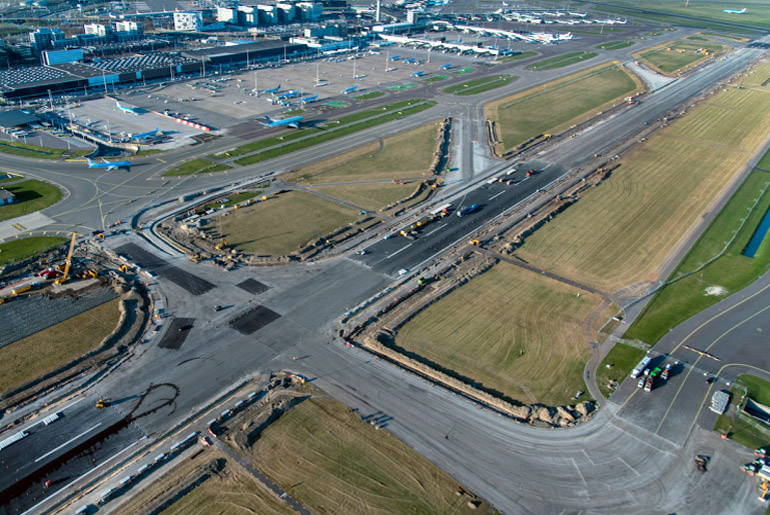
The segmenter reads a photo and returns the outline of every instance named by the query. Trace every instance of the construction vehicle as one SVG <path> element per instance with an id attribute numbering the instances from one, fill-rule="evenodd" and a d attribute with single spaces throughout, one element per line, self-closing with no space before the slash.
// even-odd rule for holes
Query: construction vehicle
<path id="1" fill-rule="evenodd" d="M 98 276 L 98 272 L 92 269 L 90 269 L 87 271 L 87 275 L 93 278 L 99 277 Z"/>
<path id="2" fill-rule="evenodd" d="M 190 256 L 189 260 L 193 262 L 197 262 L 200 261 L 200 254 L 197 254 L 197 253 L 191 256 Z"/>
<path id="3" fill-rule="evenodd" d="M 543 135 L 545 141 L 547 141 L 551 139 L 553 134 L 547 133 Z"/>
<path id="4" fill-rule="evenodd" d="M 671 369 L 672 369 L 672 365 L 673 364 L 669 363 L 664 368 L 661 374 L 661 378 L 665 381 L 667 381 L 669 377 Z"/>
<path id="5" fill-rule="evenodd" d="M 532 169 L 528 171 L 527 170 L 526 175 L 528 177 L 530 177 L 536 174 L 537 173 L 535 169 Z"/>
<path id="6" fill-rule="evenodd" d="M 109 399 L 100 399 L 96 402 L 95 407 L 98 409 L 103 409 L 109 406 L 110 402 Z"/>
<path id="7" fill-rule="evenodd" d="M 767 503 L 770 496 L 770 484 L 767 480 L 763 480 L 759 486 L 760 492 L 759 500 L 765 503 Z"/>
<path id="8" fill-rule="evenodd" d="M 479 246 L 480 242 L 478 239 L 473 239 L 475 240 L 472 240 L 468 243 L 472 246 Z"/>
<path id="9" fill-rule="evenodd" d="M 226 239 L 225 241 L 224 239 L 220 241 L 215 247 L 216 250 L 220 250 L 225 246 L 227 245 Z"/>
<path id="10" fill-rule="evenodd" d="M 20 295 L 21 294 L 30 290 L 31 290 L 32 286 L 28 284 L 29 285 L 22 286 L 11 290 L 11 294 L 15 297 Z"/>
<path id="11" fill-rule="evenodd" d="M 71 260 L 77 235 L 77 233 L 73 232 L 65 264 L 65 268 L 62 277 L 56 280 L 54 284 L 61 285 L 67 280 L 71 263 Z"/>
<path id="12" fill-rule="evenodd" d="M 127 272 L 128 270 L 128 268 L 126 264 L 124 264 L 120 266 L 119 269 L 121 272 Z"/>

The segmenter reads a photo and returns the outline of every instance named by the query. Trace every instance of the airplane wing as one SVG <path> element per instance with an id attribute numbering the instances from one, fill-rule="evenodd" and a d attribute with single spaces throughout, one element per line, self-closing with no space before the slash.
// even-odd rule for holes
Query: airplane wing
<path id="1" fill-rule="evenodd" d="M 297 122 L 294 122 L 287 124 L 287 126 L 298 130 L 299 126 Z"/>

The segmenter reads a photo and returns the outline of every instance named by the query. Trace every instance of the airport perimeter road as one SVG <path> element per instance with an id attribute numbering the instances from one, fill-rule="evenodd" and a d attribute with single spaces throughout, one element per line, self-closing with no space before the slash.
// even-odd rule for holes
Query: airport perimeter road
<path id="1" fill-rule="evenodd" d="M 660 382 L 650 394 L 638 390 L 632 380 L 626 381 L 610 401 L 620 406 L 619 415 L 674 443 L 682 443 L 687 437 L 691 428 L 697 423 L 706 428 L 712 428 L 717 416 L 708 409 L 713 391 L 728 390 L 739 374 L 750 373 L 770 380 L 770 357 L 766 351 L 766 334 L 770 329 L 770 273 L 766 273 L 760 280 L 743 290 L 725 299 L 676 327 L 656 345 L 655 352 L 663 354 L 656 358 L 655 364 L 679 362 L 674 368 L 672 378 L 667 382 Z"/>
<path id="2" fill-rule="evenodd" d="M 762 513 L 736 463 L 743 457 L 730 450 L 711 450 L 712 462 L 709 473 L 703 476 L 692 467 L 692 456 L 703 440 L 698 430 L 685 444 L 674 443 L 606 409 L 589 422 L 571 429 L 547 430 L 520 425 L 427 382 L 334 339 L 334 321 L 340 313 L 391 284 L 391 278 L 347 258 L 337 258 L 318 265 L 293 265 L 277 269 L 237 270 L 223 275 L 218 268 L 193 264 L 183 258 L 167 260 L 134 234 L 112 238 L 109 245 L 159 274 L 156 286 L 163 294 L 170 317 L 163 320 L 163 327 L 125 364 L 101 380 L 88 398 L 63 412 L 71 421 L 88 420 L 88 424 L 109 424 L 115 414 L 93 408 L 93 397 L 112 398 L 138 431 L 131 438 L 93 441 L 71 429 L 54 441 L 31 434 L 29 445 L 35 445 L 37 454 L 59 459 L 58 442 L 77 437 L 71 444 L 101 449 L 91 466 L 99 467 L 107 457 L 126 452 L 143 434 L 153 439 L 187 418 L 243 378 L 282 369 L 303 374 L 333 396 L 366 414 L 377 413 L 390 417 L 385 427 L 505 513 L 560 513 L 587 510 L 593 513 Z M 76 480 L 80 471 L 62 456 L 54 473 Z M 19 459 L 24 449 L 12 446 L 4 450 L 9 459 Z M 21 485 L 34 492 L 38 482 L 22 480 Z M 214 286 L 198 295 L 202 281 Z M 43 468 L 37 477 L 54 472 Z M 215 303 L 226 308 L 214 313 Z"/>

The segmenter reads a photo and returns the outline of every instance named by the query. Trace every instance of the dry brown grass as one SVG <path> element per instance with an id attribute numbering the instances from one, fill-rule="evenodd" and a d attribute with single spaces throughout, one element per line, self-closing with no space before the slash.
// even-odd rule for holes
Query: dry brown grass
<path id="1" fill-rule="evenodd" d="M 591 352 L 583 328 L 586 319 L 602 302 L 600 297 L 578 291 L 574 288 L 507 263 L 500 263 L 423 310 L 399 330 L 396 340 L 397 345 L 477 383 L 484 388 L 499 392 L 513 399 L 526 403 L 538 402 L 550 405 L 570 404 L 576 392 L 586 388 L 581 374 Z M 594 325 L 594 330 L 606 320 L 600 316 Z"/>
<path id="2" fill-rule="evenodd" d="M 727 184 L 746 164 L 759 143 L 770 133 L 770 95 L 758 90 L 731 88 L 710 98 L 706 105 L 696 108 L 682 120 L 673 122 L 623 158 L 622 165 L 607 181 L 583 194 L 581 200 L 528 238 L 517 254 L 537 265 L 606 291 L 613 291 L 648 278 Z M 762 65 L 766 71 L 770 65 Z"/>
<path id="3" fill-rule="evenodd" d="M 468 497 L 455 495 L 460 485 L 441 470 L 383 429 L 377 430 L 361 421 L 358 416 L 336 401 L 315 397 L 306 400 L 292 408 L 264 431 L 253 447 L 253 462 L 269 477 L 310 509 L 320 513 L 365 514 L 423 513 L 430 514 L 467 513 L 473 512 L 466 505 Z M 482 503 L 475 512 L 485 514 L 490 505 Z"/>
<path id="4" fill-rule="evenodd" d="M 0 393 L 9 391 L 52 371 L 94 349 L 116 328 L 120 316 L 119 307 L 119 300 L 115 299 L 67 320 L 0 349 Z"/>
<path id="5" fill-rule="evenodd" d="M 371 211 L 377 211 L 382 209 L 389 205 L 405 198 L 412 194 L 417 186 L 417 182 L 412 181 L 404 183 L 379 183 L 321 187 L 313 188 L 318 191 L 325 194 L 341 200 L 364 208 Z"/>
<path id="6" fill-rule="evenodd" d="M 345 225 L 357 219 L 357 211 L 310 193 L 299 191 L 291 191 L 246 208 L 240 209 L 221 219 L 221 232 L 230 246 L 242 252 L 259 255 L 286 255 L 317 237 L 317 233 L 324 235 L 338 227 Z"/>
<path id="7" fill-rule="evenodd" d="M 257 514 L 289 514 L 294 512 L 289 506 L 278 500 L 260 485 L 242 474 L 237 466 L 228 462 L 221 471 L 203 482 L 163 511 L 163 515 L 204 515 L 215 513 L 223 515 Z M 178 483 L 202 474 L 201 467 L 216 459 L 225 459 L 225 455 L 217 450 L 210 449 L 192 460 L 186 459 L 158 478 L 134 492 L 132 498 L 125 502 L 117 509 L 116 513 L 133 515 L 147 513 L 146 507 L 161 494 L 175 492 Z"/>
<path id="8" fill-rule="evenodd" d="M 639 79 L 616 63 L 603 64 L 521 92 L 490 103 L 485 106 L 485 116 L 496 122 L 497 132 L 501 142 L 494 147 L 498 154 L 502 154 L 531 138 L 544 133 L 557 133 L 573 124 L 580 123 L 606 109 L 624 97 L 644 90 L 644 86 Z"/>
<path id="9" fill-rule="evenodd" d="M 436 137 L 440 123 L 436 122 L 386 138 L 380 143 L 370 144 L 299 169 L 284 177 L 308 184 L 321 184 L 378 180 L 389 180 L 425 176 L 432 161 L 436 145 Z"/>

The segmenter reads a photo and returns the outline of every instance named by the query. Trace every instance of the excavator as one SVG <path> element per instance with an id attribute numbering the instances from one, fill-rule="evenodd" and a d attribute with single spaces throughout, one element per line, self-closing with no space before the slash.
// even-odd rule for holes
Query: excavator
<path id="1" fill-rule="evenodd" d="M 60 285 L 64 283 L 67 280 L 69 272 L 71 261 L 73 251 L 77 235 L 77 233 L 73 231 L 72 237 L 67 256 L 66 260 L 65 267 L 62 277 L 58 278 L 55 282 L 55 284 Z"/>

